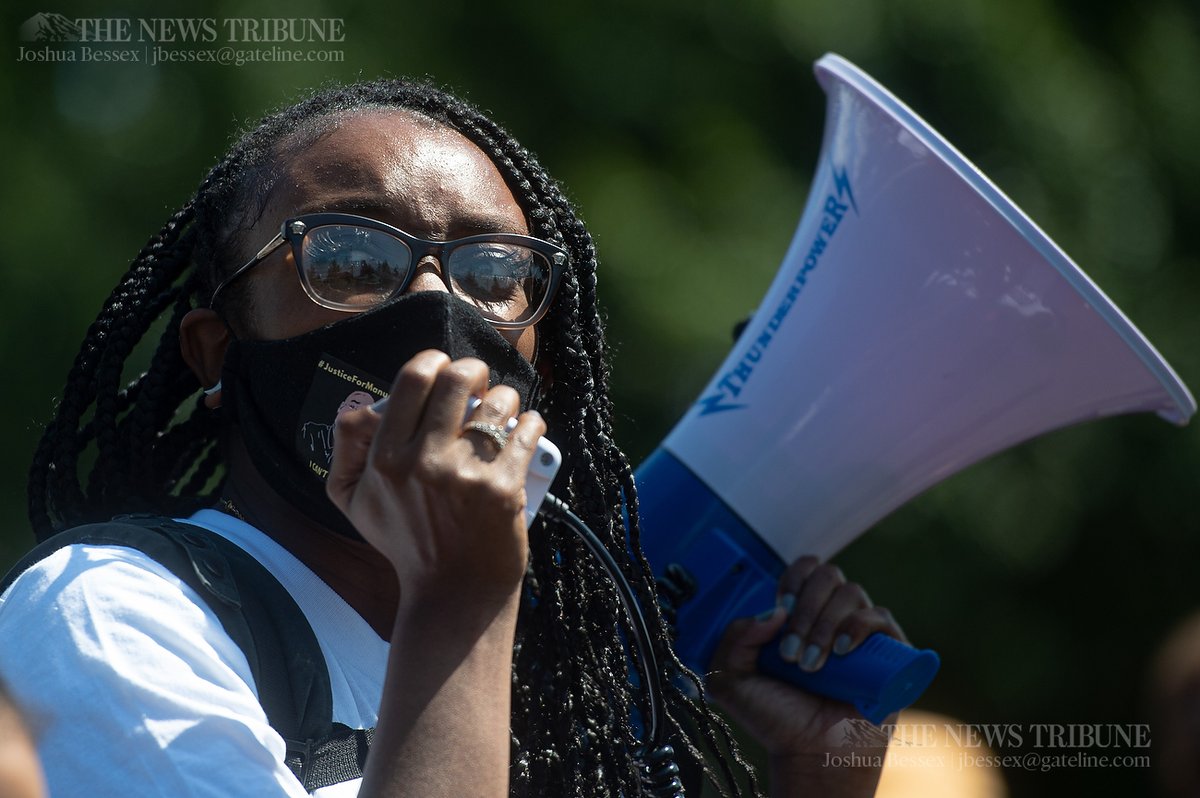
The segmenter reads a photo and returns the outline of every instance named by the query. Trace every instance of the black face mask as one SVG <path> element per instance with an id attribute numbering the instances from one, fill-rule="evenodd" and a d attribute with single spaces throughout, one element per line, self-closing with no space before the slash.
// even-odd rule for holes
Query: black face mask
<path id="1" fill-rule="evenodd" d="M 386 396 L 399 369 L 419 351 L 438 348 L 454 359 L 471 356 L 489 364 L 491 385 L 506 384 L 519 391 L 522 411 L 535 403 L 539 379 L 535 368 L 467 303 L 439 290 L 408 294 L 386 305 L 295 337 L 273 341 L 233 340 L 225 353 L 222 406 L 227 418 L 237 425 L 253 463 L 267 483 L 284 499 L 315 522 L 357 540 L 363 539 L 325 494 L 325 481 L 332 458 L 334 421 L 341 411 L 373 403 Z"/>

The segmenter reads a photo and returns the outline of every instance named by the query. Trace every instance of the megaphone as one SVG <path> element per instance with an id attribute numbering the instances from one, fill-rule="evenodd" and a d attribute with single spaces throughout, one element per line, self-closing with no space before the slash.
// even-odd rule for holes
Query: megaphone
<path id="1" fill-rule="evenodd" d="M 1165 360 L 1096 285 L 1007 197 L 933 129 L 872 78 L 841 57 L 829 53 L 815 64 L 816 78 L 827 94 L 827 116 L 821 153 L 806 206 L 786 257 L 758 309 L 699 398 L 637 472 L 643 550 L 654 569 L 692 583 L 695 594 L 677 609 L 677 651 L 685 664 L 703 674 L 726 622 L 774 606 L 777 580 L 786 563 L 805 553 L 828 558 L 911 497 L 982 458 L 1055 428 L 1115 414 L 1149 411 L 1182 426 L 1196 410 L 1195 400 Z M 874 723 L 914 701 L 939 667 L 937 656 L 875 634 L 859 648 L 810 675 L 779 658 L 776 644 L 765 647 L 760 669 L 853 704 Z"/>

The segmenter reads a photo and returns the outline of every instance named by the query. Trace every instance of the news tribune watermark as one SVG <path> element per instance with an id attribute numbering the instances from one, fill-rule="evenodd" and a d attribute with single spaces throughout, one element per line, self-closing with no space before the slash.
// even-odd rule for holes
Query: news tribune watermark
<path id="1" fill-rule="evenodd" d="M 35 63 L 137 63 L 152 67 L 162 64 L 212 64 L 235 67 L 267 63 L 342 63 L 345 59 L 346 28 L 342 18 L 232 17 L 228 18 L 188 17 L 101 17 L 69 18 L 60 13 L 39 12 L 21 24 L 18 31 L 17 62 Z"/>
<path id="2" fill-rule="evenodd" d="M 826 735 L 827 750 L 823 764 L 828 767 L 863 767 L 932 768 L 959 771 L 974 768 L 992 768 L 1038 772 L 1083 768 L 1150 768 L 1151 731 L 1148 724 L 1122 724 L 1100 723 L 1074 724 L 1037 723 L 1033 724 L 901 723 L 876 726 L 865 720 L 847 719 L 834 726 Z"/>

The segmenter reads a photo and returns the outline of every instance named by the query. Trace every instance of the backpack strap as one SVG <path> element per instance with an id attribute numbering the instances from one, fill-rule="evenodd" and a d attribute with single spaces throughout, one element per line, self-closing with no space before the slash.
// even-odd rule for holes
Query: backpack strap
<path id="1" fill-rule="evenodd" d="M 376 729 L 353 729 L 341 723 L 333 723 L 330 735 L 310 750 L 304 760 L 306 768 L 302 783 L 310 792 L 318 788 L 361 777 L 365 769 L 367 756 Z"/>
<path id="2" fill-rule="evenodd" d="M 317 639 L 299 606 L 272 573 L 241 548 L 209 530 L 156 515 L 138 514 L 115 517 L 112 521 L 75 527 L 58 533 L 30 550 L 0 581 L 0 595 L 21 573 L 61 548 L 72 544 L 113 545 L 136 549 L 165 567 L 202 597 L 246 657 L 265 715 L 287 745 L 286 763 L 308 792 L 360 776 L 374 730 L 356 730 L 332 722 L 332 697 L 327 667 Z"/>

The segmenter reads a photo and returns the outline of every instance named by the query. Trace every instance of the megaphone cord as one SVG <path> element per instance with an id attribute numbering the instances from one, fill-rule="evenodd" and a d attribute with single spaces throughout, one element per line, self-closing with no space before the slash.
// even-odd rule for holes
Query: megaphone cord
<path id="1" fill-rule="evenodd" d="M 674 761 L 674 750 L 665 743 L 665 703 L 660 669 L 651 641 L 649 630 L 633 589 L 621 571 L 614 557 L 594 533 L 566 504 L 551 493 L 547 493 L 538 511 L 563 521 L 575 531 L 591 553 L 604 567 L 614 584 L 634 636 L 638 663 L 649 708 L 648 736 L 649 743 L 637 753 L 643 772 L 643 783 L 649 795 L 655 798 L 683 798 L 684 788 L 678 777 L 679 770 Z"/>

